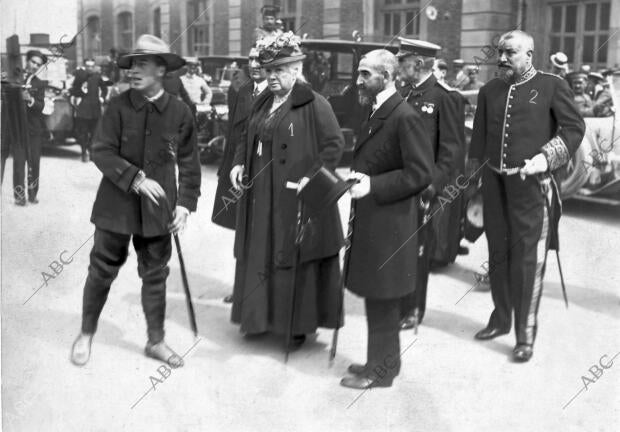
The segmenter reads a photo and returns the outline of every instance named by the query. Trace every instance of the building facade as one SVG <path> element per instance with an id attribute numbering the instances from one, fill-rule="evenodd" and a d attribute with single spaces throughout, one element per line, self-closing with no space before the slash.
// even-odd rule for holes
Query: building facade
<path id="1" fill-rule="evenodd" d="M 495 48 L 500 34 L 511 29 L 522 29 L 532 34 L 535 40 L 535 64 L 542 69 L 549 68 L 549 55 L 557 51 L 566 52 L 573 69 L 589 63 L 594 70 L 620 64 L 620 21 L 610 18 L 620 16 L 620 0 L 321 0 L 79 0 L 78 17 L 79 28 L 86 27 L 79 40 L 77 50 L 78 62 L 87 57 L 106 56 L 112 47 L 123 53 L 130 50 L 139 34 L 150 33 L 159 36 L 171 45 L 172 51 L 185 56 L 221 55 L 245 55 L 252 44 L 254 29 L 261 23 L 260 8 L 265 4 L 279 4 L 284 27 L 311 38 L 352 40 L 354 31 L 360 33 L 365 41 L 395 42 L 395 35 L 428 40 L 442 46 L 441 56 L 447 60 L 462 58 L 466 63 L 480 65 L 482 79 L 490 76 L 496 63 Z"/>

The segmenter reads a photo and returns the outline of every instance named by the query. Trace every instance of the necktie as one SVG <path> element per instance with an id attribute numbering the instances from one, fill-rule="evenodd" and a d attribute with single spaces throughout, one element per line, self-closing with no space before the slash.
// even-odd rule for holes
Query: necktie
<path id="1" fill-rule="evenodd" d="M 252 99 L 255 99 L 258 95 L 259 94 L 259 90 L 257 86 L 255 86 L 252 94 Z"/>

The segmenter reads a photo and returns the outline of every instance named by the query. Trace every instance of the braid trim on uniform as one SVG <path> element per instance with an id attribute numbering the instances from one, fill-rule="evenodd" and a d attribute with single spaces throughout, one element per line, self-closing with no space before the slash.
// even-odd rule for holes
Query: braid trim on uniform
<path id="1" fill-rule="evenodd" d="M 549 171 L 553 171 L 561 167 L 567 163 L 570 159 L 570 155 L 567 147 L 561 137 L 556 136 L 547 143 L 542 147 L 542 152 L 545 156 L 547 160 L 549 168 Z"/>

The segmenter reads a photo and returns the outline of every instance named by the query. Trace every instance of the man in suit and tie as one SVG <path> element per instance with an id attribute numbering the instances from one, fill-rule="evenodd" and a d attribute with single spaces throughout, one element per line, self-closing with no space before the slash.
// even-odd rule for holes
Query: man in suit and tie
<path id="1" fill-rule="evenodd" d="M 350 190 L 352 199 L 351 246 L 346 257 L 346 285 L 349 290 L 365 299 L 368 328 L 367 364 L 352 364 L 347 370 L 352 374 L 342 379 L 341 385 L 351 388 L 389 387 L 400 371 L 400 345 L 399 336 L 400 304 L 404 296 L 415 290 L 418 241 L 415 234 L 421 222 L 417 220 L 417 195 L 431 183 L 434 165 L 432 148 L 421 118 L 398 93 L 395 86 L 395 77 L 398 67 L 396 56 L 386 50 L 374 50 L 363 56 L 359 64 L 357 84 L 360 104 L 374 108 L 369 118 L 362 126 L 352 163 L 350 179 L 358 181 Z"/>
<path id="2" fill-rule="evenodd" d="M 39 170 L 42 144 L 48 130 L 44 120 L 43 111 L 45 100 L 45 83 L 35 75 L 47 61 L 47 57 L 38 50 L 29 50 L 26 55 L 27 61 L 25 83 L 23 93 L 23 99 L 26 105 L 26 110 L 28 129 L 28 139 L 15 156 L 17 162 L 16 173 L 14 177 L 14 195 L 16 205 L 26 206 L 26 197 L 24 193 L 24 162 L 27 162 L 28 169 L 27 174 L 27 181 L 28 201 L 33 204 L 38 204 L 37 194 L 39 187 Z"/>
<path id="3" fill-rule="evenodd" d="M 82 148 L 82 162 L 90 162 L 91 145 L 96 126 L 102 114 L 102 103 L 107 94 L 107 86 L 100 74 L 96 71 L 94 59 L 85 59 L 84 64 L 86 73 L 83 73 L 74 81 L 71 92 L 73 96 L 79 100 L 77 104 L 75 120 L 78 140 Z"/>
<path id="4" fill-rule="evenodd" d="M 254 100 L 267 92 L 267 85 L 266 74 L 258 60 L 258 51 L 254 46 L 250 51 L 248 58 L 249 73 L 250 79 L 240 87 L 237 93 L 233 97 L 233 92 L 229 91 L 229 115 L 229 127 L 223 159 L 217 173 L 218 181 L 212 216 L 212 221 L 218 225 L 235 230 L 237 196 L 232 193 L 232 186 L 229 176 L 233 161 L 236 145 L 241 142 L 241 137 L 245 128 Z M 224 298 L 225 303 L 232 303 L 232 294 Z"/>

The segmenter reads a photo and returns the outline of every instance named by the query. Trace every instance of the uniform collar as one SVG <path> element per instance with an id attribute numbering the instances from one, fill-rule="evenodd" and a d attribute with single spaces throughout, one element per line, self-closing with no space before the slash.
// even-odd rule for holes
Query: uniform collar
<path id="1" fill-rule="evenodd" d="M 160 113 L 164 110 L 170 98 L 169 94 L 162 89 L 158 94 L 151 98 L 147 98 L 135 89 L 130 89 L 129 96 L 132 104 L 137 111 L 141 110 L 148 102 L 152 103 Z"/>
<path id="2" fill-rule="evenodd" d="M 523 84 L 531 79 L 536 75 L 537 71 L 533 66 L 532 64 L 529 68 L 518 77 L 516 78 L 515 83 L 517 85 Z"/>

